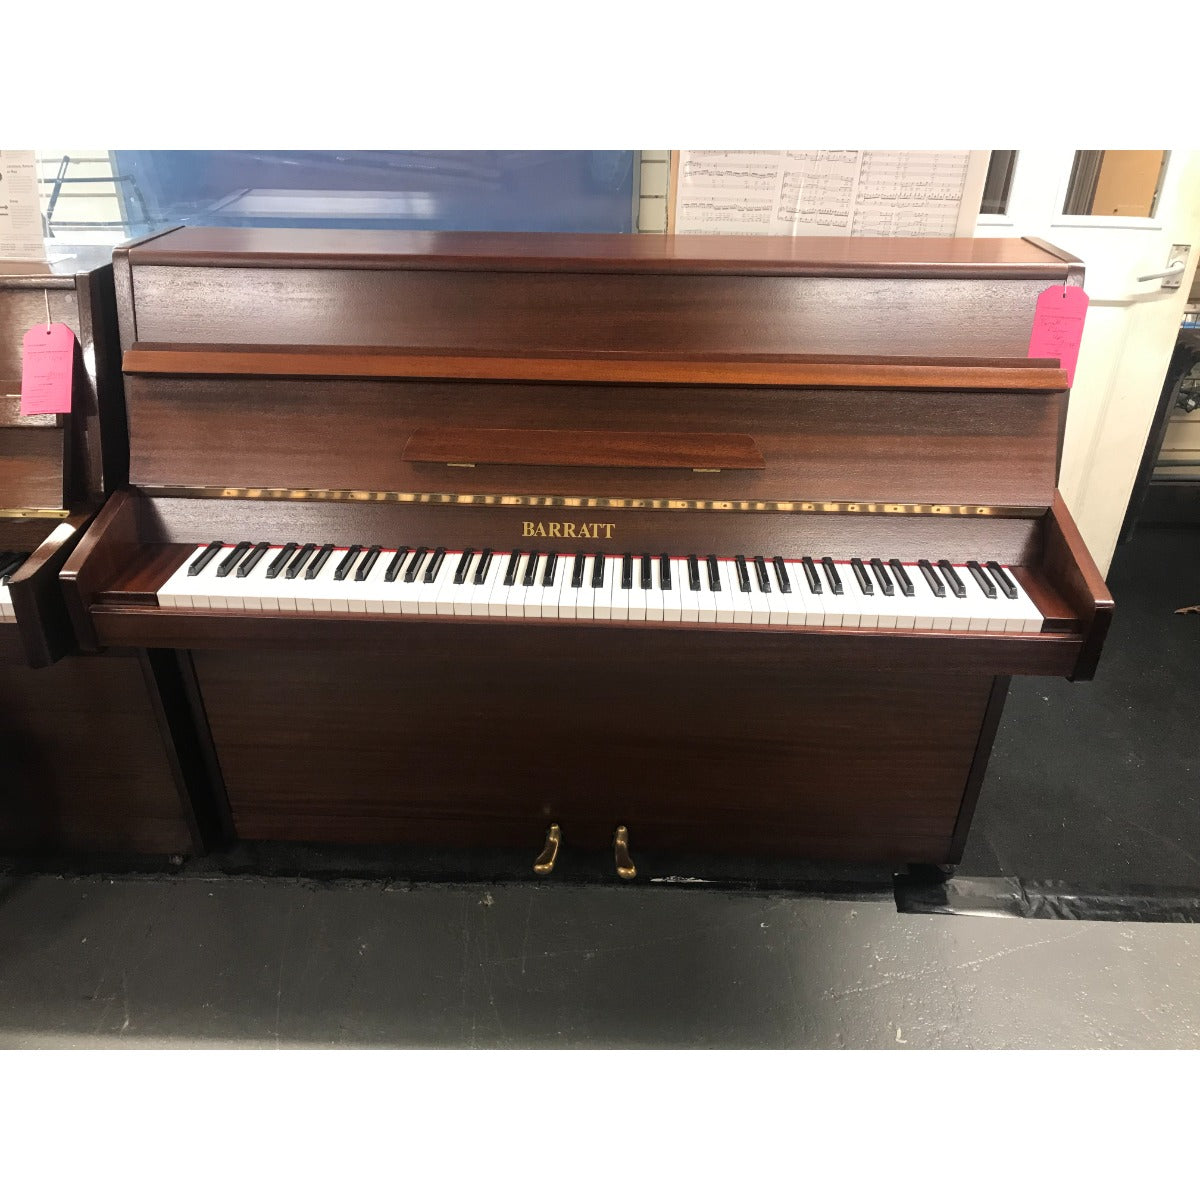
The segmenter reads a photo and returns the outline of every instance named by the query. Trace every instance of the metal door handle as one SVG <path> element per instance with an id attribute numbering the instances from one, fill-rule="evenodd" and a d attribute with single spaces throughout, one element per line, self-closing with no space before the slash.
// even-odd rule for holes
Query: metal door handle
<path id="1" fill-rule="evenodd" d="M 1184 273 L 1185 265 L 1182 261 L 1172 264 L 1168 270 L 1161 272 L 1139 276 L 1137 278 L 1139 282 L 1144 282 L 1153 280 L 1170 278 L 1176 276 L 1180 276 Z"/>

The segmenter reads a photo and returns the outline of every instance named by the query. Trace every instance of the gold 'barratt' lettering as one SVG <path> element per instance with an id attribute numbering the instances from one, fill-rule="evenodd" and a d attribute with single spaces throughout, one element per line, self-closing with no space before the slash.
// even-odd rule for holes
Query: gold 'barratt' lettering
<path id="1" fill-rule="evenodd" d="M 583 539 L 612 540 L 615 523 L 540 522 L 525 521 L 522 524 L 522 536 L 529 538 L 546 538 L 558 540 L 570 539 L 575 540 Z"/>

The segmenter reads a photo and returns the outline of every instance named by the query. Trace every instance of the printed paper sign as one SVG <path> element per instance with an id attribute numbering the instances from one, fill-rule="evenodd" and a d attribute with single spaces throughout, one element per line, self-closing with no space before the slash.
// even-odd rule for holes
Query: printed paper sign
<path id="1" fill-rule="evenodd" d="M 36 161 L 34 151 L 0 150 L 0 258 L 41 261 L 45 254 Z"/>

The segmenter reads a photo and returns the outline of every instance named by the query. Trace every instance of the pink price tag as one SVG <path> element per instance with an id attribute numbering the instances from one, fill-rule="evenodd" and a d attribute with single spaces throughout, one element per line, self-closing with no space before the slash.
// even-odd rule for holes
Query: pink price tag
<path id="1" fill-rule="evenodd" d="M 1029 358 L 1057 358 L 1067 375 L 1068 387 L 1073 383 L 1089 298 L 1082 288 L 1074 286 L 1054 286 L 1041 292 L 1037 301 L 1028 353 Z"/>
<path id="2" fill-rule="evenodd" d="M 75 338 L 71 329 L 66 324 L 57 323 L 49 325 L 40 324 L 27 331 L 23 339 L 23 358 L 20 411 L 22 415 L 69 413 L 71 409 Z"/>

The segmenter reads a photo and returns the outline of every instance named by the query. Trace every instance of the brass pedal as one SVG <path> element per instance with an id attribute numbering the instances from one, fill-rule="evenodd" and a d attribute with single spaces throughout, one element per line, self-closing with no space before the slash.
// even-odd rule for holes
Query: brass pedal
<path id="1" fill-rule="evenodd" d="M 533 869 L 536 874 L 544 876 L 550 874 L 554 868 L 561 843 L 561 832 L 559 824 L 553 823 L 548 829 L 544 846 L 533 865 Z"/>
<path id="2" fill-rule="evenodd" d="M 629 854 L 628 841 L 628 829 L 623 825 L 616 828 L 613 841 L 615 863 L 618 876 L 623 880 L 631 880 L 636 877 L 636 868 Z"/>

